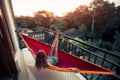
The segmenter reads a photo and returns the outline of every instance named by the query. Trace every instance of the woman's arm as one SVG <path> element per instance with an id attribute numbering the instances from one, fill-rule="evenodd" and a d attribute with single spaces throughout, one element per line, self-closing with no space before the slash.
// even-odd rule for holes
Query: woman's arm
<path id="1" fill-rule="evenodd" d="M 78 68 L 74 68 L 72 67 L 67 69 L 71 69 L 73 72 L 78 73 L 79 71 L 79 69 Z"/>
<path id="2" fill-rule="evenodd" d="M 79 71 L 79 69 L 77 68 L 71 68 L 73 67 L 67 68 L 61 68 L 53 65 L 48 62 L 48 67 L 46 68 L 59 71 L 72 72 L 78 73 Z"/>

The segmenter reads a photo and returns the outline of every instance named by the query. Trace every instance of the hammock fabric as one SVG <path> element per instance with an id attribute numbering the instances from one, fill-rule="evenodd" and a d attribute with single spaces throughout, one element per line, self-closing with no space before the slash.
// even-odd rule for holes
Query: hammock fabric
<path id="1" fill-rule="evenodd" d="M 80 59 L 80 58 L 73 55 L 67 53 L 63 51 L 59 50 L 58 52 L 59 60 L 57 64 L 55 65 L 58 67 L 60 67 L 58 68 L 55 68 L 52 70 L 56 70 L 60 71 L 59 69 L 60 68 L 67 68 L 72 67 L 74 67 L 80 69 L 79 72 L 81 73 L 96 74 L 101 74 L 114 75 L 114 72 L 111 71 L 105 68 L 98 65 L 92 63 L 86 60 L 82 59 Z M 34 56 L 35 58 L 35 56 L 39 50 L 44 50 L 46 53 L 47 56 L 49 52 L 51 47 L 48 45 L 34 39 L 26 35 L 22 34 L 20 34 L 20 36 L 27 47 L 31 50 L 32 50 L 32 52 Z M 64 72 L 72 72 L 72 70 L 64 69 L 65 70 L 61 70 Z"/>

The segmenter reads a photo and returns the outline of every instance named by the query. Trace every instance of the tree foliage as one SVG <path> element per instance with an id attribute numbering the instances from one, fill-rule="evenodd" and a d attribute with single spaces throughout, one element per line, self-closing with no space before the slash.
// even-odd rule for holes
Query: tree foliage
<path id="1" fill-rule="evenodd" d="M 47 28 L 50 28 L 51 23 L 54 17 L 54 14 L 52 12 L 48 12 L 43 10 L 44 11 L 39 11 L 35 13 L 34 14 L 34 21 L 37 26 L 43 26 Z"/>

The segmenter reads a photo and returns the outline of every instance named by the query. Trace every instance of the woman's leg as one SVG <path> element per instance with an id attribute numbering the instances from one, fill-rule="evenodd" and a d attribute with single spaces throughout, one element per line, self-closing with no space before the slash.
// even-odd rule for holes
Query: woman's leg
<path id="1" fill-rule="evenodd" d="M 59 37 L 58 35 L 56 42 L 54 50 L 53 55 L 54 56 L 58 58 L 58 47 L 59 41 Z"/>
<path id="2" fill-rule="evenodd" d="M 56 45 L 58 48 L 58 40 L 59 34 L 57 30 L 56 35 L 56 36 L 52 44 L 51 49 L 49 55 L 54 56 L 55 53 L 57 52 L 55 48 L 56 48 Z M 56 57 L 57 57 L 57 56 L 56 55 Z"/>

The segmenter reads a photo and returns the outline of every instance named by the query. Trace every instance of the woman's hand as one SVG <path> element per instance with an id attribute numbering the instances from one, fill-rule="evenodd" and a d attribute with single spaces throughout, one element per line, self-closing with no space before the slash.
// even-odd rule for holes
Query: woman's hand
<path id="1" fill-rule="evenodd" d="M 80 72 L 79 71 L 79 69 L 77 68 L 68 68 L 72 70 L 76 73 Z"/>

